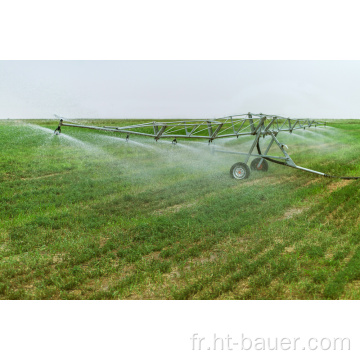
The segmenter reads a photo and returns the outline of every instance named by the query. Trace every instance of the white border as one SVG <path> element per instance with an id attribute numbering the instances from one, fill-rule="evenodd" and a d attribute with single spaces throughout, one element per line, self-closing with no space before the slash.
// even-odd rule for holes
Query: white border
<path id="1" fill-rule="evenodd" d="M 15 302 L 1 302 L 1 326 L 0 330 L 1 350 L 4 359 L 107 359 L 114 358 L 135 359 L 148 358 L 165 359 L 240 358 L 295 359 L 320 359 L 356 359 L 360 354 L 358 324 L 360 316 L 357 302 L 303 301 L 171 301 L 96 301 L 59 302 L 51 301 Z M 191 338 L 194 334 L 211 338 L 216 334 L 217 336 L 238 338 L 243 334 L 248 337 L 309 338 L 323 338 L 346 337 L 351 339 L 351 350 L 337 351 L 332 350 L 324 351 L 295 350 L 283 351 L 243 351 L 237 350 L 193 351 Z"/>
<path id="2" fill-rule="evenodd" d="M 1 59 L 198 59 L 359 59 L 358 40 L 358 13 L 355 1 L 268 1 L 119 1 L 19 1 L 2 1 L 0 8 Z M 1 353 L 5 359 L 33 359 L 126 358 L 155 357 L 159 359 L 172 358 L 217 357 L 256 358 L 264 355 L 268 358 L 290 357 L 288 353 L 258 353 L 245 355 L 236 353 L 195 353 L 190 350 L 189 338 L 193 332 L 224 333 L 249 332 L 266 336 L 278 333 L 305 334 L 351 336 L 353 348 L 350 354 L 313 353 L 305 356 L 316 358 L 358 358 L 358 302 L 109 302 L 1 302 Z M 304 358 L 304 354 L 292 354 L 291 358 Z"/>
<path id="3" fill-rule="evenodd" d="M 238 0 L 155 0 L 151 1 L 139 0 L 124 1 L 106 0 L 101 1 L 69 0 L 46 1 L 4 0 L 0 6 L 1 59 L 40 59 L 44 60 L 87 59 L 121 59 L 125 60 L 144 59 L 182 60 L 187 59 L 237 60 L 242 59 L 283 59 L 288 60 L 359 59 L 358 40 L 358 19 L 357 2 L 352 0 L 337 1 L 313 0 L 254 0 L 250 1 Z"/>

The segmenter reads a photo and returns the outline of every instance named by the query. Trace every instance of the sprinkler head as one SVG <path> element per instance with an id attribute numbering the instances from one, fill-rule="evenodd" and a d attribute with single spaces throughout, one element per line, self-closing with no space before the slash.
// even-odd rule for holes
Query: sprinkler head
<path id="1" fill-rule="evenodd" d="M 61 124 L 59 124 L 57 128 L 54 130 L 54 134 L 57 135 L 59 135 L 61 132 Z"/>
<path id="2" fill-rule="evenodd" d="M 55 136 L 56 135 L 59 135 L 61 132 L 61 127 L 63 124 L 63 119 L 60 119 L 58 126 L 54 131 Z"/>

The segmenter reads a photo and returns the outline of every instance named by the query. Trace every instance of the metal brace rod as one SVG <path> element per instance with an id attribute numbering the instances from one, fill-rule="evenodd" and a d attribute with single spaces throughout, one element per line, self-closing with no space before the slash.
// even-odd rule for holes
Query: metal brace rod
<path id="1" fill-rule="evenodd" d="M 240 125 L 238 130 L 236 132 L 235 125 L 232 118 L 231 119 L 232 127 L 234 134 L 238 134 L 240 132 L 244 125 L 247 120 L 247 119 L 242 120 L 242 121 L 241 125 Z M 240 122 L 239 120 L 236 122 Z"/>
<path id="2" fill-rule="evenodd" d="M 222 128 L 223 124 L 220 124 L 213 133 L 212 138 L 212 139 L 216 138 L 217 135 L 221 128 Z"/>
<path id="3" fill-rule="evenodd" d="M 184 127 L 186 135 L 189 135 L 189 133 L 186 122 L 184 122 Z"/>
<path id="4" fill-rule="evenodd" d="M 287 121 L 286 119 L 279 129 L 280 131 L 282 129 L 287 122 Z"/>
<path id="5" fill-rule="evenodd" d="M 213 137 L 213 132 L 211 122 L 207 122 L 208 131 L 209 133 L 209 137 Z"/>
<path id="6" fill-rule="evenodd" d="M 290 132 L 292 132 L 295 128 L 297 124 L 298 124 L 300 120 L 297 120 L 293 126 L 291 128 Z"/>
<path id="7" fill-rule="evenodd" d="M 258 132 L 261 128 L 266 120 L 266 117 L 262 117 L 259 122 L 259 123 L 254 132 L 254 134 Z"/>
<path id="8" fill-rule="evenodd" d="M 277 156 L 273 156 L 262 154 L 261 155 L 257 154 L 250 154 L 247 152 L 242 152 L 232 151 L 222 150 L 212 149 L 213 152 L 217 152 L 224 153 L 242 155 L 246 155 L 252 157 L 256 157 L 260 158 L 282 160 L 286 160 L 286 158 L 284 157 Z"/>
<path id="9" fill-rule="evenodd" d="M 310 169 L 299 166 L 297 166 L 287 153 L 284 148 L 284 145 L 279 142 L 276 137 L 277 133 L 275 134 L 271 131 L 272 139 L 266 150 L 264 154 L 260 155 L 261 159 L 258 166 L 265 160 L 263 159 L 275 159 L 275 157 L 273 156 L 267 156 L 267 154 L 271 147 L 274 141 L 279 146 L 280 150 L 284 153 L 285 157 L 283 158 L 285 161 L 284 165 L 300 170 L 311 173 L 327 177 L 330 177 L 327 174 Z"/>
<path id="10" fill-rule="evenodd" d="M 235 131 L 236 134 L 240 134 L 239 133 L 243 128 L 246 122 L 246 120 L 244 120 L 240 126 L 238 131 Z"/>
<path id="11" fill-rule="evenodd" d="M 278 118 L 274 117 L 273 118 L 265 129 L 264 132 L 266 135 L 267 131 L 269 131 L 270 127 L 272 126 L 274 122 L 274 121 Z"/>
<path id="12" fill-rule="evenodd" d="M 159 132 L 158 127 L 155 122 L 153 122 L 153 126 L 154 134 L 155 135 Z"/>
<path id="13" fill-rule="evenodd" d="M 268 146 L 263 155 L 265 155 L 266 156 L 274 142 L 274 139 L 272 138 Z M 261 166 L 262 162 L 263 164 L 264 159 L 262 157 L 258 164 L 258 167 Z M 275 137 L 277 135 L 276 133 Z"/>
<path id="14" fill-rule="evenodd" d="M 246 157 L 244 163 L 247 164 L 254 149 L 258 141 L 261 134 L 261 132 L 258 132 L 256 135 L 255 139 L 250 148 L 249 152 Z"/>
<path id="15" fill-rule="evenodd" d="M 156 135 L 155 139 L 156 141 L 159 140 L 159 139 L 167 127 L 166 125 L 165 125 L 161 127 L 160 131 L 158 131 L 158 133 Z"/>
<path id="16" fill-rule="evenodd" d="M 255 129 L 254 124 L 252 117 L 252 116 L 249 112 L 248 118 L 250 125 L 252 134 L 253 133 L 255 133 Z"/>
<path id="17" fill-rule="evenodd" d="M 194 125 L 193 129 L 190 131 L 189 136 L 189 137 L 202 125 L 198 124 L 200 125 Z"/>
<path id="18" fill-rule="evenodd" d="M 284 148 L 284 144 L 281 144 L 276 137 L 273 132 L 270 132 L 271 135 L 273 139 L 283 153 L 286 159 L 286 163 L 291 166 L 296 167 L 296 165 L 288 154 L 285 150 Z"/>

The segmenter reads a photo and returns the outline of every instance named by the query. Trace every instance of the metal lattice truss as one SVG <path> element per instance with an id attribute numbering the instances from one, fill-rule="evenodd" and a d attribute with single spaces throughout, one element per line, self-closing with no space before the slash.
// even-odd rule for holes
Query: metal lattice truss
<path id="1" fill-rule="evenodd" d="M 247 135 L 257 135 L 264 136 L 285 131 L 290 132 L 299 129 L 314 127 L 326 124 L 312 119 L 292 119 L 279 116 L 247 113 L 249 114 L 236 115 L 210 120 L 192 120 L 170 121 L 157 121 L 121 127 L 115 127 L 103 126 L 103 127 L 74 124 L 60 120 L 60 125 L 85 128 L 123 133 L 129 135 L 140 135 L 154 138 L 156 141 L 162 138 L 187 139 L 205 139 L 211 142 L 216 139 L 220 138 L 235 137 Z"/>
<path id="2" fill-rule="evenodd" d="M 189 120 L 167 121 L 154 121 L 146 123 L 130 125 L 122 127 L 98 126 L 94 126 L 79 124 L 75 124 L 61 118 L 59 125 L 55 132 L 59 134 L 62 126 L 66 126 L 122 133 L 126 135 L 126 140 L 131 135 L 137 135 L 151 137 L 157 141 L 160 139 L 173 138 L 173 144 L 177 144 L 177 139 L 205 139 L 209 141 L 209 145 L 215 139 L 253 135 L 255 138 L 248 152 L 239 152 L 215 149 L 211 151 L 241 155 L 245 157 L 244 162 L 240 162 L 233 165 L 230 171 L 231 176 L 237 179 L 246 179 L 250 174 L 250 169 L 247 165 L 251 157 L 256 157 L 251 163 L 251 170 L 267 171 L 268 167 L 267 161 L 324 176 L 329 177 L 335 177 L 320 172 L 298 166 L 294 162 L 286 151 L 287 146 L 279 142 L 277 137 L 280 132 L 292 132 L 296 130 L 320 126 L 326 126 L 326 123 L 311 119 L 294 119 L 271 115 L 248 113 L 247 114 L 237 115 L 210 120 Z M 272 139 L 264 152 L 261 151 L 259 142 L 260 138 L 268 136 Z M 268 154 L 274 144 L 281 150 L 283 156 L 273 156 Z M 344 179 L 353 179 L 356 177 L 341 177 Z M 253 153 L 256 148 L 257 153 Z"/>

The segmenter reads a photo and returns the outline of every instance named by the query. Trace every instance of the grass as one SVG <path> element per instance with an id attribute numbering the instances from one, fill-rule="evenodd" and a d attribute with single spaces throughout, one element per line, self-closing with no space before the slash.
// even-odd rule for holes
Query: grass
<path id="1" fill-rule="evenodd" d="M 73 128 L 64 128 L 62 136 L 53 136 L 50 131 L 56 127 L 55 121 L 0 121 L 0 136 L 2 147 L 0 158 L 0 299 L 360 299 L 360 225 L 359 182 L 325 178 L 271 164 L 268 173 L 252 173 L 249 179 L 242 181 L 231 180 L 229 173 L 231 165 L 240 160 L 234 155 L 220 154 L 211 155 L 206 144 L 182 141 L 177 147 L 161 141 L 156 145 L 150 139 L 134 138 L 128 144 L 119 136 Z M 289 152 L 299 165 L 332 174 L 349 175 L 360 174 L 358 155 L 360 151 L 360 121 L 332 121 L 330 129 L 301 131 L 292 135 L 280 134 L 279 139 L 289 145 Z M 245 149 L 250 138 L 215 143 L 233 149 Z M 135 121 L 99 120 L 96 124 L 127 124 Z"/>

